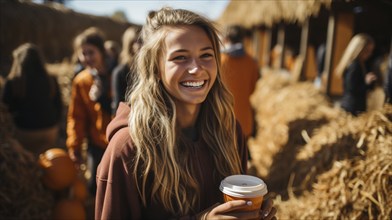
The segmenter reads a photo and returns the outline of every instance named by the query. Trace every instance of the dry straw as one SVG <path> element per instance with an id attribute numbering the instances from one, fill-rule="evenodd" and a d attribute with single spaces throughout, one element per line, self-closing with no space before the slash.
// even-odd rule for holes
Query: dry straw
<path id="1" fill-rule="evenodd" d="M 262 1 L 264 0 L 241 1 L 231 0 L 222 15 L 218 18 L 217 22 L 224 25 L 229 25 L 234 24 L 241 25 L 248 27 L 263 25 L 270 27 L 274 24 L 281 22 L 294 23 L 303 23 L 308 18 L 312 16 L 317 16 L 322 6 L 329 8 L 331 4 L 332 0 L 274 0 Z"/>
<path id="2" fill-rule="evenodd" d="M 314 88 L 312 84 L 307 82 L 294 83 L 285 75 L 274 73 L 265 73 L 259 82 L 255 91 L 251 98 L 252 103 L 257 113 L 258 131 L 256 137 L 249 141 L 249 146 L 256 174 L 265 179 L 278 208 L 278 217 L 282 219 L 390 219 L 392 212 L 392 183 L 392 106 L 386 105 L 380 110 L 367 113 L 355 118 L 332 106 L 326 97 Z"/>
<path id="3" fill-rule="evenodd" d="M 2 219 L 51 219 L 54 198 L 53 193 L 44 187 L 41 181 L 42 171 L 39 167 L 37 162 L 34 156 L 23 148 L 19 143 L 12 138 L 12 133 L 1 129 L 0 150 L 0 174 L 1 178 L 0 183 L 0 215 Z M 12 128 L 12 123 L 10 117 L 4 106 L 0 104 L 0 123 L 2 128 Z"/>

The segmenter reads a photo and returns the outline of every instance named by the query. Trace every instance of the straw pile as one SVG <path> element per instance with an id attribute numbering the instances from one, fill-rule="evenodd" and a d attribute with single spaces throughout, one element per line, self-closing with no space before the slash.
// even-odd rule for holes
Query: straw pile
<path id="1" fill-rule="evenodd" d="M 0 215 L 2 219 L 51 219 L 52 209 L 54 202 L 53 193 L 47 190 L 43 185 L 41 181 L 42 171 L 38 165 L 33 155 L 25 150 L 17 141 L 12 138 L 11 133 L 13 125 L 9 116 L 4 106 L 0 104 L 0 122 L 1 126 L 0 135 L 0 173 L 1 177 L 0 186 Z"/>
<path id="2" fill-rule="evenodd" d="M 65 106 L 68 106 L 70 99 L 72 83 L 72 80 L 74 76 L 74 67 L 72 63 L 66 59 L 64 59 L 63 62 L 59 63 L 48 63 L 47 62 L 46 67 L 48 71 L 51 75 L 56 76 L 61 91 L 62 97 L 63 103 L 64 101 Z"/>
<path id="3" fill-rule="evenodd" d="M 369 112 L 357 118 L 354 118 L 337 108 L 332 107 L 328 100 L 308 83 L 292 83 L 290 79 L 279 74 L 265 74 L 259 82 L 251 100 L 257 114 L 258 131 L 256 137 L 249 141 L 249 147 L 256 173 L 265 180 L 278 209 L 278 219 L 390 219 L 392 215 L 392 199 L 389 195 L 392 191 L 392 122 L 392 106 L 386 104 L 381 110 Z"/>
<path id="4" fill-rule="evenodd" d="M 295 219 L 320 219 L 324 218 L 335 219 L 391 219 L 392 215 L 392 198 L 390 195 L 392 191 L 392 106 L 388 105 L 379 111 L 370 112 L 356 119 L 348 120 L 345 126 L 339 127 L 337 123 L 331 126 L 327 126 L 304 147 L 308 150 L 301 152 L 298 156 L 299 160 L 305 161 L 315 156 L 309 151 L 313 147 L 322 145 L 325 149 L 317 152 L 321 157 L 320 151 L 328 155 L 332 160 L 332 165 L 330 169 L 317 177 L 316 183 L 313 184 L 313 190 L 305 193 L 303 196 L 297 197 L 291 195 L 289 200 L 276 202 L 280 212 L 278 216 L 285 218 L 289 217 Z M 333 136 L 333 130 L 337 131 L 342 130 L 348 131 L 346 135 L 341 132 L 335 132 L 339 135 L 336 140 L 336 144 L 333 144 L 333 138 L 326 138 L 328 133 Z M 336 146 L 350 148 L 350 150 L 338 150 Z M 352 141 L 348 143 L 348 139 L 341 135 L 352 136 Z M 346 154 L 351 150 L 352 154 Z M 347 142 L 342 145 L 341 142 Z M 316 148 L 311 151 L 317 151 Z"/>
<path id="5" fill-rule="evenodd" d="M 294 83 L 292 79 L 287 74 L 271 73 L 265 72 L 261 80 L 258 81 L 255 91 L 251 97 L 251 102 L 256 112 L 257 130 L 257 135 L 249 140 L 249 148 L 252 158 L 253 163 L 257 171 L 256 175 L 266 177 L 271 190 L 280 194 L 287 190 L 288 182 L 296 161 L 295 156 L 299 150 L 307 142 L 304 142 L 312 136 L 313 130 L 325 124 L 332 119 L 344 113 L 338 109 L 332 108 L 326 97 L 309 82 L 301 83 Z"/>

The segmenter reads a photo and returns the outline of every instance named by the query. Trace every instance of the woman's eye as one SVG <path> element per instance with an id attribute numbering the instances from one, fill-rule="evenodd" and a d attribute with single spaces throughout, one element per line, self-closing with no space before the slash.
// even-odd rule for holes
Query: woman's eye
<path id="1" fill-rule="evenodd" d="M 202 54 L 202 56 L 200 57 L 204 58 L 208 58 L 213 57 L 213 54 L 209 53 L 205 53 L 207 54 Z"/>
<path id="2" fill-rule="evenodd" d="M 184 56 L 177 56 L 172 59 L 174 60 L 186 60 L 186 57 Z"/>

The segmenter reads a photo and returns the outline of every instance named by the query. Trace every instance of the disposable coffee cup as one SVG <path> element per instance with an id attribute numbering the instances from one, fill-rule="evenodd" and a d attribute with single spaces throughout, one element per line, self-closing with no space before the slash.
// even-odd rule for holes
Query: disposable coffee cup
<path id="1" fill-rule="evenodd" d="M 221 181 L 220 189 L 223 194 L 224 201 L 226 202 L 234 200 L 242 200 L 251 201 L 252 205 L 246 207 L 239 210 L 246 211 L 260 210 L 263 200 L 264 196 L 268 193 L 267 187 L 263 180 L 257 177 L 248 175 L 233 175 L 227 177 Z"/>

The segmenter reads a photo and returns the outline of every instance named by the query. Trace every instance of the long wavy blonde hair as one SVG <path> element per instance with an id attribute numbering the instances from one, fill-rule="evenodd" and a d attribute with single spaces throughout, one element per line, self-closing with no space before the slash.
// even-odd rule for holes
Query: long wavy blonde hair
<path id="1" fill-rule="evenodd" d="M 335 73 L 338 77 L 342 77 L 345 70 L 360 54 L 368 44 L 374 44 L 374 41 L 372 37 L 367 34 L 361 33 L 360 34 L 356 34 L 351 40 L 345 50 L 338 64 L 335 69 Z"/>
<path id="2" fill-rule="evenodd" d="M 140 31 L 140 28 L 131 26 L 133 27 L 131 27 L 127 28 L 122 37 L 122 49 L 120 53 L 120 63 L 125 64 L 131 65 L 135 56 L 136 52 L 133 48 L 133 44 L 138 40 L 138 36 Z"/>
<path id="3" fill-rule="evenodd" d="M 143 28 L 141 34 L 143 45 L 136 58 L 137 74 L 136 82 L 128 95 L 128 102 L 131 107 L 131 111 L 129 119 L 130 134 L 136 148 L 135 169 L 134 175 L 138 182 L 138 189 L 145 206 L 149 200 L 161 202 L 166 210 L 177 216 L 185 215 L 197 209 L 201 193 L 198 181 L 194 176 L 191 164 L 192 156 L 181 136 L 181 132 L 176 122 L 176 107 L 171 97 L 166 91 L 158 79 L 159 67 L 159 62 L 163 55 L 164 41 L 167 31 L 167 26 L 186 25 L 196 25 L 205 31 L 212 43 L 218 68 L 217 77 L 205 101 L 202 105 L 198 120 L 198 127 L 199 137 L 206 142 L 214 160 L 217 179 L 233 174 L 241 173 L 241 165 L 237 147 L 235 119 L 233 111 L 233 97 L 221 80 L 219 40 L 216 29 L 211 21 L 190 11 L 179 9 L 163 8 L 158 11 L 151 11 Z"/>

